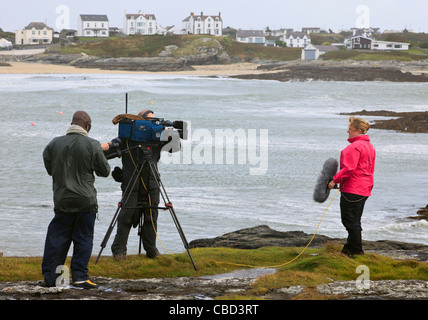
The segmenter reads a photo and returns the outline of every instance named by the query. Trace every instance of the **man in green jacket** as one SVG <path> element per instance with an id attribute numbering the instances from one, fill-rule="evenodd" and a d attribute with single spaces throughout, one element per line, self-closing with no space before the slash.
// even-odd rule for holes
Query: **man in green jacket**
<path id="1" fill-rule="evenodd" d="M 91 118 L 85 111 L 77 111 L 73 116 L 71 125 L 66 135 L 54 138 L 46 147 L 43 152 L 44 164 L 48 174 L 52 176 L 53 186 L 54 211 L 55 215 L 48 227 L 42 265 L 42 272 L 47 286 L 56 286 L 70 246 L 73 241 L 73 254 L 70 267 L 73 285 L 88 288 L 97 287 L 88 278 L 88 263 L 92 252 L 95 218 L 98 210 L 97 193 L 94 184 L 95 179 L 94 172 L 97 176 L 106 177 L 110 174 L 110 167 L 100 144 L 97 140 L 87 137 L 91 127 Z"/>

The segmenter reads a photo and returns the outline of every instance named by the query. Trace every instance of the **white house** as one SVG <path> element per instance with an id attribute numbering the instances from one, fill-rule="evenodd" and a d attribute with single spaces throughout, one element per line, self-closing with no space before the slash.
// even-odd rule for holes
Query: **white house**
<path id="1" fill-rule="evenodd" d="M 48 44 L 52 44 L 53 34 L 53 29 L 49 27 L 44 23 L 40 22 L 32 22 L 22 30 L 17 30 L 15 34 L 15 44 L 27 45 Z"/>
<path id="2" fill-rule="evenodd" d="M 306 32 L 285 32 L 284 35 L 284 42 L 286 43 L 287 47 L 300 48 L 304 48 L 311 43 L 310 35 Z"/>
<path id="3" fill-rule="evenodd" d="M 182 25 L 183 33 L 188 34 L 208 34 L 218 36 L 222 36 L 223 23 L 220 12 L 218 16 L 210 15 L 204 15 L 202 11 L 200 15 L 195 15 L 192 11 L 189 16 L 182 21 Z"/>
<path id="4" fill-rule="evenodd" d="M 142 11 L 139 11 L 138 14 L 125 14 L 123 22 L 123 27 L 122 32 L 127 35 L 133 35 L 137 34 L 146 35 L 152 35 L 157 33 L 158 27 L 156 18 L 154 14 L 143 14 Z"/>
<path id="5" fill-rule="evenodd" d="M 263 30 L 243 30 L 239 29 L 236 33 L 236 40 L 239 42 L 246 43 L 259 44 L 264 45 L 266 42 L 266 38 L 265 31 Z"/>
<path id="6" fill-rule="evenodd" d="M 0 48 L 11 49 L 13 46 L 12 42 L 11 42 L 4 38 L 0 39 Z"/>
<path id="7" fill-rule="evenodd" d="M 355 49 L 378 50 L 409 50 L 410 43 L 397 42 L 389 41 L 382 41 L 371 38 L 364 36 L 354 36 L 346 40 L 346 48 L 351 49 Z"/>
<path id="8" fill-rule="evenodd" d="M 77 36 L 82 37 L 109 37 L 109 21 L 107 15 L 84 14 L 80 14 L 78 18 L 77 29 Z"/>
<path id="9" fill-rule="evenodd" d="M 395 42 L 387 41 L 380 41 L 372 39 L 371 46 L 373 51 L 374 50 L 409 50 L 409 47 L 410 43 Z"/>
<path id="10" fill-rule="evenodd" d="M 314 46 L 310 44 L 309 45 L 305 47 L 302 51 L 301 58 L 303 60 L 317 60 L 319 57 L 320 53 L 319 49 Z"/>

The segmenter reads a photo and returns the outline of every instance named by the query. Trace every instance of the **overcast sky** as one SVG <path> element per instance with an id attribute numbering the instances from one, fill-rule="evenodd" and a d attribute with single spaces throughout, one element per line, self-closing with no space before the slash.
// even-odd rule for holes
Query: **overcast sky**
<path id="1" fill-rule="evenodd" d="M 136 13 L 140 10 L 149 14 L 155 14 L 158 24 L 165 26 L 177 25 L 181 27 L 181 21 L 187 17 L 192 12 L 199 15 L 201 11 L 206 15 L 217 15 L 220 11 L 225 27 L 229 26 L 234 28 L 249 29 L 261 29 L 268 26 L 272 29 L 289 28 L 299 30 L 303 27 L 318 27 L 335 31 L 364 26 L 378 27 L 382 30 L 388 29 L 401 30 L 405 28 L 411 29 L 415 32 L 423 32 L 428 33 L 428 0 L 287 0 L 213 0 L 209 1 L 199 0 L 158 0 L 154 1 L 130 0 L 108 1 L 92 0 L 0 0 L 0 27 L 5 31 L 15 31 L 23 28 L 31 22 L 45 22 L 59 32 L 58 27 L 64 24 L 70 28 L 76 29 L 79 14 L 107 14 L 111 27 L 122 27 L 123 12 Z"/>

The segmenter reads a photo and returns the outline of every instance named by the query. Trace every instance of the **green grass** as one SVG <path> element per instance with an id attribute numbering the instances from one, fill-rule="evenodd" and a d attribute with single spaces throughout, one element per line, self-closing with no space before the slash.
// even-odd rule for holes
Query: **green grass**
<path id="1" fill-rule="evenodd" d="M 299 59 L 301 54 L 301 49 L 291 48 L 267 47 L 251 44 L 243 44 L 224 36 L 219 37 L 204 35 L 172 35 L 166 36 L 154 35 L 152 36 L 131 36 L 120 38 L 110 38 L 97 41 L 92 41 L 95 39 L 84 39 L 80 45 L 60 48 L 60 52 L 64 54 L 83 53 L 89 55 L 107 58 L 108 57 L 151 57 L 158 56 L 161 51 L 165 50 L 165 47 L 169 45 L 175 45 L 180 48 L 173 53 L 174 57 L 198 54 L 197 47 L 202 45 L 210 47 L 219 46 L 219 42 L 229 55 L 239 57 L 245 61 L 249 61 L 255 59 L 260 59 L 286 61 Z M 213 41 L 204 42 L 202 38 L 211 38 Z"/>
<path id="2" fill-rule="evenodd" d="M 76 46 L 72 46 L 60 48 L 60 52 L 64 54 L 73 53 L 83 53 L 104 58 L 131 57 L 155 57 L 169 45 L 176 45 L 179 49 L 173 52 L 173 57 L 177 57 L 198 54 L 197 46 L 219 47 L 219 42 L 226 53 L 231 57 L 239 57 L 242 61 L 265 60 L 288 61 L 299 60 L 301 56 L 301 48 L 266 47 L 261 45 L 240 43 L 226 36 L 219 37 L 206 35 L 167 35 L 169 36 L 156 35 L 146 36 L 138 35 L 136 36 L 101 38 L 81 38 L 81 44 Z M 409 51 L 379 51 L 357 50 L 341 50 L 327 53 L 320 58 L 327 60 L 366 60 L 377 61 L 386 60 L 409 61 L 416 61 L 428 58 L 428 52 L 413 46 Z M 313 43 L 325 40 L 339 40 L 339 38 L 330 35 L 321 37 Z M 207 42 L 201 39 L 213 39 Z"/>
<path id="3" fill-rule="evenodd" d="M 268 247 L 252 250 L 245 250 L 226 248 L 200 248 L 190 250 L 199 271 L 195 271 L 186 253 L 172 255 L 166 254 L 154 259 L 149 259 L 142 255 L 129 256 L 123 261 L 114 261 L 112 257 L 102 256 L 95 266 L 95 256 L 91 260 L 89 266 L 90 276 L 98 276 L 130 279 L 172 277 L 193 277 L 230 272 L 234 270 L 257 267 L 276 267 L 277 273 L 261 277 L 250 290 L 244 293 L 220 297 L 222 299 L 255 299 L 275 289 L 295 285 L 300 285 L 306 288 L 303 294 L 297 297 L 301 299 L 313 299 L 330 298 L 319 296 L 315 288 L 320 284 L 336 281 L 356 280 L 360 274 L 356 273 L 356 269 L 360 264 L 368 267 L 370 271 L 370 280 L 428 280 L 428 264 L 415 261 L 401 261 L 374 254 L 368 254 L 351 259 L 341 254 L 339 245 L 328 245 L 321 249 L 308 249 L 297 259 L 289 264 L 301 252 L 303 248 L 288 248 Z M 42 280 L 41 269 L 41 257 L 0 257 L 0 281 Z"/>

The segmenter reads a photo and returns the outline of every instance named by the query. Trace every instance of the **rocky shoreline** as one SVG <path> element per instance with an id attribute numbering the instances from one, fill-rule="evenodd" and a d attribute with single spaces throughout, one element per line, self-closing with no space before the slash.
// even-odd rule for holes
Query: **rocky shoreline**
<path id="1" fill-rule="evenodd" d="M 428 133 L 428 112 L 395 112 L 383 110 L 375 111 L 370 111 L 364 110 L 351 113 L 343 113 L 343 115 L 375 116 L 386 117 L 393 119 L 388 119 L 374 120 L 374 124 L 371 124 L 371 128 L 377 129 L 392 130 L 401 132 L 412 133 Z"/>
<path id="2" fill-rule="evenodd" d="M 49 288 L 42 286 L 41 281 L 28 281 L 0 282 L 0 300 L 136 300 L 207 301 L 226 294 L 244 292 L 250 289 L 253 283 L 261 276 L 275 273 L 275 268 L 255 268 L 239 270 L 225 274 L 210 276 L 151 279 L 150 278 L 133 280 L 98 277 L 91 278 L 99 285 L 98 289 L 87 290 L 70 287 Z M 317 290 L 320 295 L 350 300 L 360 299 L 393 300 L 428 300 L 428 281 L 416 280 L 386 280 L 384 281 L 370 281 L 370 288 L 363 289 L 356 286 L 356 281 L 334 281 L 330 283 L 317 286 Z M 265 246 L 294 247 L 305 247 L 313 235 L 298 231 L 282 232 L 274 230 L 264 225 L 252 227 L 225 234 L 216 238 L 195 240 L 190 243 L 191 248 L 202 247 L 228 247 L 246 249 L 253 249 Z M 391 241 L 364 241 L 363 245 L 366 252 L 375 253 L 402 260 L 417 260 L 423 262 L 428 262 L 428 245 L 406 243 Z M 270 300 L 288 300 L 301 294 L 305 288 L 301 286 L 296 285 L 272 290 L 258 298 Z M 321 247 L 328 243 L 343 244 L 345 240 L 316 235 L 311 244 L 311 248 Z"/>
<path id="3" fill-rule="evenodd" d="M 214 48 L 207 46 L 198 47 L 198 54 L 174 58 L 171 53 L 178 48 L 169 45 L 158 57 L 136 58 L 121 57 L 113 58 L 90 56 L 83 53 L 77 54 L 65 54 L 49 53 L 30 55 L 6 55 L 0 56 L 0 63 L 6 65 L 10 62 L 20 62 L 48 64 L 105 70 L 133 71 L 164 72 L 193 71 L 195 66 L 208 65 L 233 65 L 239 63 L 250 62 L 258 65 L 257 73 L 240 75 L 230 75 L 231 78 L 285 81 L 379 81 L 406 82 L 428 82 L 428 60 L 406 62 L 389 60 L 383 61 L 357 61 L 353 60 L 339 61 L 331 61 L 321 60 L 307 61 L 297 60 L 289 62 L 260 60 L 244 61 L 239 57 L 232 57 L 223 51 L 221 45 Z"/>
<path id="4" fill-rule="evenodd" d="M 343 61 L 333 61 L 315 60 L 313 61 L 295 61 L 283 63 L 267 63 L 260 66 L 259 69 L 270 71 L 269 73 L 254 75 L 241 75 L 233 76 L 232 78 L 246 79 L 273 80 L 285 82 L 296 81 L 380 81 L 403 82 L 428 82 L 428 76 L 424 72 L 428 71 L 428 61 L 416 62 L 380 61 L 355 61 L 351 60 Z"/>

